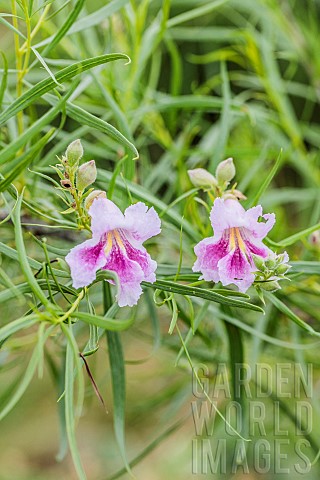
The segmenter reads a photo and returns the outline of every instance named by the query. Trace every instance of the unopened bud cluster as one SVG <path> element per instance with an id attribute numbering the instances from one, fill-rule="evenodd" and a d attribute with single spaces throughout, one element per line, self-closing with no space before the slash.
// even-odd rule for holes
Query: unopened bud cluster
<path id="1" fill-rule="evenodd" d="M 277 255 L 273 253 L 268 257 L 264 259 L 259 256 L 253 255 L 254 262 L 257 268 L 255 281 L 255 285 L 260 289 L 272 292 L 277 290 L 281 288 L 278 282 L 283 279 L 286 279 L 285 275 L 291 267 L 288 263 L 289 259 L 288 255 L 285 251 L 284 253 Z"/>
<path id="2" fill-rule="evenodd" d="M 106 193 L 98 190 L 88 189 L 95 181 L 97 176 L 97 171 L 95 161 L 91 160 L 81 164 L 84 152 L 81 141 L 78 139 L 70 143 L 61 159 L 59 164 L 52 166 L 60 178 L 61 189 L 68 192 L 71 196 L 70 201 L 66 201 L 69 205 L 68 209 L 61 213 L 66 214 L 77 211 L 79 222 L 82 226 L 86 226 L 88 219 L 87 212 L 95 198 L 102 196 L 106 197 Z"/>
<path id="3" fill-rule="evenodd" d="M 67 189 L 75 188 L 79 191 L 82 192 L 93 183 L 95 182 L 97 174 L 96 166 L 94 160 L 91 160 L 81 165 L 79 165 L 84 153 L 83 147 L 80 140 L 78 139 L 68 145 L 65 153 L 62 157 L 61 164 L 57 165 L 55 169 L 60 171 L 61 186 Z"/>
<path id="4" fill-rule="evenodd" d="M 215 174 L 215 176 L 213 175 L 205 169 L 201 168 L 197 168 L 192 170 L 188 170 L 188 174 L 191 182 L 195 187 L 201 188 L 206 191 L 212 191 L 215 198 L 216 197 L 221 197 L 227 199 L 231 199 L 242 200 L 246 198 L 241 191 L 235 189 L 235 185 L 232 189 L 227 189 L 232 179 L 235 177 L 236 169 L 232 158 L 228 158 L 218 164 Z"/>

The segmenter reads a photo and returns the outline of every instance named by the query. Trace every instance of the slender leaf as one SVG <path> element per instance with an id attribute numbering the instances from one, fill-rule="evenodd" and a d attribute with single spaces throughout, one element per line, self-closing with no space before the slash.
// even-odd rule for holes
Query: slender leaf
<path id="1" fill-rule="evenodd" d="M 13 102 L 0 116 L 0 126 L 9 120 L 13 116 L 30 105 L 40 97 L 54 88 L 57 85 L 51 77 L 41 81 Z M 71 65 L 59 71 L 55 76 L 57 82 L 62 83 L 67 81 L 89 69 L 93 68 L 99 65 L 120 59 L 123 59 L 129 61 L 129 57 L 127 55 L 119 53 L 113 53 L 90 58 Z"/>

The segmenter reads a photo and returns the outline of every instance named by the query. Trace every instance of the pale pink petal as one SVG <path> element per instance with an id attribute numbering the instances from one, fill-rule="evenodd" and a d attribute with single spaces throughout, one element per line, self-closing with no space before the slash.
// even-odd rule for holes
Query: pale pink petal
<path id="1" fill-rule="evenodd" d="M 94 239 L 100 238 L 106 233 L 111 230 L 122 228 L 125 226 L 124 216 L 119 208 L 111 201 L 105 198 L 98 198 L 93 201 L 92 205 L 89 210 L 89 213 L 92 219 L 91 222 L 91 228 Z"/>
<path id="2" fill-rule="evenodd" d="M 223 285 L 234 284 L 238 286 L 240 292 L 244 292 L 251 286 L 254 281 L 255 277 L 252 272 L 252 268 L 246 256 L 240 249 L 241 248 L 236 248 L 218 262 L 218 268 L 220 280 Z"/>
<path id="3" fill-rule="evenodd" d="M 249 227 L 256 222 L 258 222 L 259 217 L 261 217 L 263 212 L 262 207 L 260 204 L 249 209 L 245 212 L 246 221 L 247 225 L 247 228 L 251 228 Z"/>
<path id="4" fill-rule="evenodd" d="M 206 238 L 197 244 L 194 249 L 197 259 L 195 263 L 191 269 L 195 272 L 201 272 L 202 274 L 201 278 L 207 281 L 212 281 L 217 282 L 220 280 L 218 271 L 217 267 L 219 260 L 223 257 L 227 255 L 228 251 L 229 242 L 228 238 L 225 236 L 216 241 L 215 237 Z"/>
<path id="5" fill-rule="evenodd" d="M 274 224 L 275 224 L 276 218 L 274 213 L 266 213 L 265 215 L 261 215 L 261 218 L 265 220 L 260 222 L 254 221 L 251 222 L 250 227 L 248 224 L 247 228 L 251 230 L 251 233 L 253 237 L 257 238 L 262 239 L 267 236 Z"/>
<path id="6" fill-rule="evenodd" d="M 285 250 L 282 255 L 283 255 L 283 259 L 281 263 L 284 264 L 288 263 L 289 261 L 289 256 L 287 252 Z"/>
<path id="7" fill-rule="evenodd" d="M 146 240 L 160 233 L 161 229 L 160 226 L 161 224 L 160 219 L 157 213 L 153 207 L 149 208 L 142 202 L 139 202 L 135 204 L 128 207 L 124 212 L 126 228 L 130 232 L 134 239 L 142 243 Z"/>
<path id="8" fill-rule="evenodd" d="M 112 248 L 108 256 L 104 269 L 110 270 L 116 272 L 119 278 L 120 286 L 116 299 L 120 307 L 127 306 L 132 306 L 137 303 L 142 291 L 140 284 L 144 279 L 144 273 L 139 264 L 126 256 L 126 251 L 115 244 Z"/>
<path id="9" fill-rule="evenodd" d="M 75 289 L 89 285 L 96 277 L 96 272 L 106 264 L 106 258 L 104 252 L 104 243 L 99 241 L 97 243 L 94 239 L 90 239 L 71 249 L 65 259 L 69 266 L 71 271 L 71 275 L 73 283 L 72 284 Z"/>
<path id="10" fill-rule="evenodd" d="M 215 236 L 221 236 L 224 230 L 234 227 L 241 227 L 246 226 L 245 215 L 245 210 L 240 203 L 236 200 L 229 199 L 225 200 L 220 198 L 216 198 L 210 214 L 210 218 L 211 222 L 214 232 Z"/>

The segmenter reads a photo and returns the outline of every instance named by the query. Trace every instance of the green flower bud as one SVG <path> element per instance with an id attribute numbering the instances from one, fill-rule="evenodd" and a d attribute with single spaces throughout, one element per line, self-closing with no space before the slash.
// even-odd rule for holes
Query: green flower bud
<path id="1" fill-rule="evenodd" d="M 209 188 L 216 187 L 217 185 L 217 181 L 215 177 L 210 173 L 206 170 L 202 168 L 197 168 L 192 170 L 188 170 L 188 174 L 191 182 L 195 187 Z"/>
<path id="2" fill-rule="evenodd" d="M 80 140 L 78 139 L 74 141 L 68 146 L 65 154 L 68 166 L 73 167 L 73 166 L 77 166 L 83 155 L 83 148 Z"/>
<path id="3" fill-rule="evenodd" d="M 80 166 L 77 172 L 77 186 L 78 190 L 82 191 L 93 183 L 95 182 L 97 176 L 97 172 L 94 160 L 90 160 L 92 161 L 87 162 Z"/>
<path id="4" fill-rule="evenodd" d="M 252 253 L 252 257 L 254 261 L 255 265 L 259 271 L 263 271 L 267 268 L 265 266 L 265 262 L 263 258 L 257 255 L 253 254 Z"/>
<path id="5" fill-rule="evenodd" d="M 291 267 L 290 265 L 286 264 L 281 264 L 276 268 L 275 273 L 278 275 L 284 275 Z"/>
<path id="6" fill-rule="evenodd" d="M 230 182 L 234 177 L 236 173 L 236 170 L 232 158 L 229 158 L 219 163 L 216 170 L 216 177 L 219 185 L 225 185 L 225 184 Z"/>
<path id="7" fill-rule="evenodd" d="M 281 288 L 278 282 L 274 280 L 273 281 L 269 281 L 260 283 L 259 286 L 262 290 L 273 292 L 280 289 Z"/>
<path id="8" fill-rule="evenodd" d="M 88 211 L 92 204 L 95 199 L 102 198 L 107 198 L 106 192 L 99 190 L 94 190 L 86 197 L 84 205 L 86 210 Z"/>
<path id="9" fill-rule="evenodd" d="M 265 262 L 266 267 L 270 270 L 273 270 L 276 266 L 277 262 L 276 258 L 272 257 L 269 257 Z"/>

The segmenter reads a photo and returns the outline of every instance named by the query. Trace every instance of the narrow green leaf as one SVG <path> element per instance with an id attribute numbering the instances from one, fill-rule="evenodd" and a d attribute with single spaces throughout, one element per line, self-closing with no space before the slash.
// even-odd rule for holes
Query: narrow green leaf
<path id="1" fill-rule="evenodd" d="M 223 5 L 230 0 L 213 0 L 194 9 L 188 9 L 187 11 L 180 14 L 168 20 L 167 24 L 168 28 L 170 28 L 180 24 L 208 14 L 215 9 Z"/>
<path id="2" fill-rule="evenodd" d="M 17 204 L 12 217 L 14 223 L 15 235 L 15 241 L 17 249 L 18 258 L 20 263 L 21 268 L 33 292 L 40 301 L 45 305 L 47 309 L 52 307 L 51 303 L 44 294 L 37 282 L 32 271 L 28 261 L 24 243 L 22 230 L 21 225 L 20 217 L 21 213 L 21 209 L 22 195 L 20 195 Z"/>
<path id="3" fill-rule="evenodd" d="M 264 296 L 269 299 L 270 302 L 281 312 L 294 322 L 300 327 L 304 330 L 311 334 L 311 335 L 320 337 L 320 332 L 316 332 L 312 327 L 301 319 L 284 303 L 277 297 L 276 296 L 269 292 L 264 292 Z"/>
<path id="4" fill-rule="evenodd" d="M 32 326 L 39 321 L 37 316 L 35 315 L 31 315 L 29 316 L 23 317 L 16 320 L 12 321 L 6 325 L 1 328 L 0 329 L 0 342 L 12 335 L 18 331 Z"/>
<path id="5" fill-rule="evenodd" d="M 289 271 L 287 275 L 300 272 L 306 274 L 316 275 L 320 276 L 320 262 L 312 261 L 293 261 L 289 263 L 292 267 Z"/>
<path id="6" fill-rule="evenodd" d="M 72 318 L 76 318 L 89 324 L 102 328 L 106 330 L 115 331 L 119 331 L 127 329 L 131 326 L 133 322 L 133 318 L 125 320 L 118 320 L 97 315 L 84 312 L 74 312 L 70 315 Z"/>
<path id="7" fill-rule="evenodd" d="M 66 34 L 69 35 L 74 33 L 81 32 L 86 29 L 100 24 L 104 20 L 105 20 L 110 16 L 128 3 L 129 3 L 129 0 L 114 0 L 106 5 L 90 14 L 85 16 L 74 23 Z M 36 48 L 49 44 L 54 38 L 54 36 L 51 36 L 35 45 Z"/>
<path id="8" fill-rule="evenodd" d="M 23 110 L 30 105 L 37 99 L 54 88 L 55 88 L 56 84 L 53 79 L 50 77 L 41 81 L 31 88 L 25 93 L 15 100 L 0 116 L 0 126 L 6 122 L 20 111 Z M 123 59 L 129 61 L 129 57 L 127 55 L 119 53 L 113 53 L 90 58 L 76 63 L 61 70 L 55 75 L 57 82 L 63 83 L 84 72 L 99 65 L 120 59 Z"/>
<path id="9" fill-rule="evenodd" d="M 274 165 L 266 178 L 262 184 L 259 188 L 256 194 L 250 203 L 250 206 L 256 205 L 259 202 L 260 198 L 267 189 L 272 180 L 276 174 L 281 163 L 282 155 L 282 150 L 281 150 Z"/>
<path id="10" fill-rule="evenodd" d="M 100 118 L 69 102 L 66 102 L 66 111 L 68 116 L 84 126 L 88 126 L 104 133 L 114 140 L 130 150 L 134 155 L 135 159 L 139 157 L 139 154 L 135 146 L 120 132 L 112 125 Z M 51 105 L 55 105 L 57 99 L 51 95 L 47 95 L 45 98 Z"/>
<path id="11" fill-rule="evenodd" d="M 130 463 L 130 468 L 138 464 L 149 454 L 162 442 L 171 435 L 177 430 L 185 424 L 186 418 L 182 418 L 168 428 L 154 440 L 134 458 Z M 126 473 L 126 469 L 123 468 L 114 474 L 107 478 L 107 480 L 115 480 L 121 477 Z"/>
<path id="12" fill-rule="evenodd" d="M 274 242 L 269 239 L 268 238 L 268 243 L 273 246 L 276 247 L 286 247 L 291 245 L 295 243 L 305 237 L 309 235 L 315 231 L 320 229 L 320 223 L 318 223 L 310 227 L 290 236 L 283 240 L 279 242 Z"/>
<path id="13" fill-rule="evenodd" d="M 78 0 L 72 9 L 70 15 L 59 29 L 55 34 L 51 41 L 47 45 L 41 53 L 42 56 L 46 56 L 60 41 L 66 34 L 70 29 L 79 15 L 84 5 L 85 0 Z"/>
<path id="14" fill-rule="evenodd" d="M 22 38 L 24 40 L 26 40 L 26 36 L 16 28 L 9 22 L 4 19 L 2 14 L 1 16 L 0 14 L 0 23 L 1 23 L 7 27 Z M 22 17 L 17 17 L 20 18 Z"/>
<path id="15" fill-rule="evenodd" d="M 57 115 L 63 106 L 67 99 L 72 93 L 74 89 L 70 89 L 68 93 L 57 102 L 55 106 L 42 116 L 25 131 L 25 132 L 4 148 L 0 151 L 0 165 L 6 163 L 13 158 L 18 150 L 22 147 L 29 141 L 46 126 L 50 124 L 51 122 Z"/>
<path id="16" fill-rule="evenodd" d="M 84 471 L 76 441 L 75 428 L 74 396 L 74 361 L 75 353 L 69 337 L 66 332 L 69 327 L 63 325 L 62 328 L 68 339 L 66 350 L 65 377 L 65 393 L 64 397 L 65 405 L 65 412 L 66 428 L 69 445 L 71 454 L 74 464 L 79 480 L 86 480 L 86 475 Z"/>
<path id="17" fill-rule="evenodd" d="M 224 296 L 215 292 L 214 290 L 202 289 L 198 287 L 193 287 L 176 283 L 171 281 L 158 280 L 152 284 L 145 282 L 141 283 L 149 288 L 151 288 L 180 294 L 182 295 L 199 297 L 208 300 L 218 303 L 231 306 L 253 310 L 263 312 L 262 308 L 256 305 L 243 301 Z"/>
<path id="18" fill-rule="evenodd" d="M 34 159 L 37 154 L 44 148 L 55 131 L 55 128 L 53 128 L 48 132 L 35 143 L 29 150 L 19 157 L 19 162 L 16 167 L 12 169 L 9 175 L 3 179 L 0 183 L 0 192 L 6 190 L 10 185 L 20 174 Z"/>
<path id="19" fill-rule="evenodd" d="M 52 332 L 52 328 L 47 329 L 47 333 L 43 334 L 44 324 L 39 326 L 39 337 L 37 345 L 34 350 L 32 356 L 28 365 L 24 376 L 19 386 L 6 405 L 0 412 L 0 421 L 11 411 L 21 398 L 25 392 L 31 381 L 36 371 L 38 365 L 42 358 L 43 348 L 45 342 L 48 337 Z"/>
<path id="20" fill-rule="evenodd" d="M 8 64 L 7 59 L 4 53 L 5 52 L 0 51 L 3 61 L 3 67 L 4 65 L 3 72 L 0 87 L 0 109 L 2 106 L 2 104 L 5 91 L 7 86 L 8 70 Z"/>
<path id="21" fill-rule="evenodd" d="M 125 439 L 125 399 L 126 395 L 125 380 L 125 368 L 122 347 L 120 338 L 118 333 L 114 332 L 107 332 L 107 337 L 109 357 L 111 372 L 113 395 L 114 425 L 115 434 L 119 449 L 127 471 L 131 472 L 126 456 Z"/>

